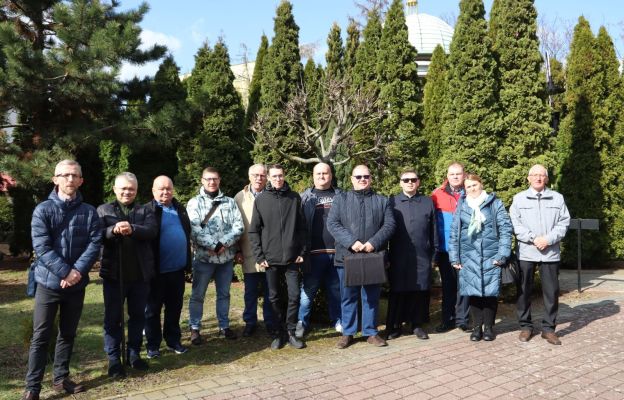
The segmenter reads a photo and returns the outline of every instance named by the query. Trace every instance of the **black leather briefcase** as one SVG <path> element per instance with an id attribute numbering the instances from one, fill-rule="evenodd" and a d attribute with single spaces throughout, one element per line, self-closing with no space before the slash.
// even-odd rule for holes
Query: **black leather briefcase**
<path id="1" fill-rule="evenodd" d="M 346 255 L 344 259 L 345 286 L 358 286 L 376 284 L 382 284 L 387 281 L 385 267 L 385 251 L 373 253 L 357 253 Z"/>

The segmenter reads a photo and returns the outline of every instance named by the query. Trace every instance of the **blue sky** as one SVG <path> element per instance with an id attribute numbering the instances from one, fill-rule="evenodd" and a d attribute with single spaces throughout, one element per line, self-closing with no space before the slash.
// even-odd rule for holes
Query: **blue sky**
<path id="1" fill-rule="evenodd" d="M 245 54 L 250 61 L 254 59 L 263 32 L 271 39 L 273 34 L 273 20 L 279 0 L 149 0 L 150 10 L 141 24 L 143 30 L 142 39 L 145 44 L 161 43 L 167 45 L 184 74 L 193 68 L 195 54 L 204 41 L 213 44 L 222 36 L 228 46 L 232 63 L 240 62 Z M 602 24 L 608 29 L 616 45 L 620 60 L 624 55 L 624 9 L 618 0 L 536 0 L 535 4 L 541 18 L 554 25 L 572 27 L 581 14 L 589 20 L 594 33 Z M 300 28 L 300 43 L 315 43 L 319 47 L 315 59 L 320 62 L 324 57 L 326 37 L 333 22 L 337 22 L 343 30 L 343 38 L 349 16 L 360 18 L 360 13 L 353 0 L 292 0 L 295 19 Z M 418 5 L 419 12 L 436 16 L 448 21 L 457 17 L 459 0 L 419 0 Z M 151 75 L 156 71 L 158 63 L 140 66 L 126 65 L 122 70 L 122 78 L 136 76 Z M 121 0 L 121 9 L 135 8 L 142 1 L 134 0 Z M 486 12 L 490 9 L 492 0 L 484 0 Z"/>

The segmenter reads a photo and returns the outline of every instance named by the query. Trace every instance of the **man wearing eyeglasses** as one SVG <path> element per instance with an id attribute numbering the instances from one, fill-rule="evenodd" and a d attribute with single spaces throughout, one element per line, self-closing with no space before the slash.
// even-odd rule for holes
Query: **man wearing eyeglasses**
<path id="1" fill-rule="evenodd" d="M 458 289 L 458 278 L 456 270 L 452 267 L 449 261 L 448 248 L 450 238 L 451 224 L 459 199 L 464 192 L 464 166 L 457 162 L 452 162 L 447 168 L 447 178 L 442 185 L 433 191 L 431 197 L 435 205 L 437 220 L 438 243 L 439 247 L 434 259 L 438 267 L 441 279 L 442 289 L 442 320 L 440 325 L 435 328 L 436 332 L 440 333 L 448 331 L 456 327 L 465 332 L 471 331 L 468 326 L 469 318 L 469 296 L 459 296 Z"/>
<path id="2" fill-rule="evenodd" d="M 211 167 L 203 169 L 199 194 L 188 202 L 187 211 L 191 225 L 191 237 L 195 250 L 192 267 L 193 273 L 193 279 L 191 296 L 189 302 L 189 323 L 191 331 L 191 344 L 198 345 L 202 343 L 202 338 L 200 333 L 205 295 L 210 280 L 214 277 L 217 298 L 216 303 L 216 314 L 219 328 L 218 336 L 233 340 L 238 337 L 229 326 L 230 291 L 233 274 L 233 261 L 238 249 L 237 244 L 244 229 L 242 216 L 233 198 L 225 196 L 220 189 L 221 178 L 218 169 Z"/>
<path id="3" fill-rule="evenodd" d="M 306 346 L 295 335 L 299 305 L 299 279 L 300 267 L 306 252 L 306 234 L 305 219 L 301 207 L 301 197 L 291 189 L 285 179 L 285 170 L 281 165 L 275 164 L 268 167 L 269 183 L 265 191 L 258 196 L 254 203 L 253 214 L 249 229 L 249 239 L 257 262 L 265 269 L 270 301 L 274 316 L 275 330 L 271 344 L 271 349 L 276 350 L 281 348 L 287 343 L 295 349 L 301 349 Z M 287 293 L 282 293 L 285 286 Z M 288 304 L 284 311 L 284 303 Z"/>
<path id="4" fill-rule="evenodd" d="M 435 210 L 433 202 L 430 198 L 419 193 L 420 181 L 415 169 L 406 169 L 401 174 L 400 179 L 401 193 L 391 197 L 390 203 L 394 213 L 396 224 L 396 229 L 390 241 L 389 250 L 390 267 L 388 271 L 390 286 L 386 327 L 387 339 L 394 339 L 402 335 L 402 326 L 404 322 L 411 324 L 410 330 L 418 339 L 429 339 L 428 334 L 424 331 L 423 326 L 429 313 L 431 272 L 431 262 L 438 245 Z"/>
<path id="5" fill-rule="evenodd" d="M 531 317 L 531 297 L 533 286 L 535 269 L 539 267 L 545 312 L 542 322 L 542 331 L 541 335 L 548 343 L 560 346 L 561 342 L 555 332 L 558 309 L 559 286 L 558 277 L 560 261 L 560 242 L 566 234 L 570 221 L 570 216 L 562 195 L 546 187 L 548 183 L 548 173 L 544 166 L 537 164 L 530 168 L 527 178 L 530 185 L 528 189 L 515 195 L 510 210 L 510 215 L 518 243 L 518 256 L 521 273 L 521 281 L 518 287 L 517 311 L 520 327 L 519 341 L 528 342 L 533 334 L 533 325 Z"/>
<path id="6" fill-rule="evenodd" d="M 377 316 L 381 291 L 381 284 L 373 284 L 358 286 L 345 286 L 344 257 L 351 253 L 367 253 L 378 252 L 386 249 L 387 244 L 395 229 L 395 222 L 388 198 L 375 193 L 371 188 L 372 179 L 369 168 L 364 165 L 359 165 L 354 168 L 351 178 L 353 190 L 338 194 L 335 198 L 327 220 L 327 228 L 335 239 L 336 251 L 335 261 L 341 285 L 341 297 L 343 334 L 337 344 L 338 348 L 343 349 L 349 346 L 353 341 L 353 336 L 357 333 L 358 321 L 358 300 L 362 301 L 362 335 L 367 337 L 367 343 L 378 347 L 387 345 L 386 341 L 378 335 L 377 322 Z"/>
<path id="7" fill-rule="evenodd" d="M 267 181 L 267 174 L 266 167 L 262 164 L 255 164 L 250 167 L 248 171 L 249 182 L 234 198 L 242 214 L 244 226 L 244 232 L 239 241 L 239 251 L 236 255 L 236 262 L 242 264 L 244 276 L 244 304 L 243 319 L 246 324 L 242 334 L 245 337 L 253 336 L 257 328 L 257 310 L 259 290 L 263 291 L 264 295 L 263 308 L 263 316 L 265 327 L 270 334 L 274 332 L 272 307 L 268 295 L 268 289 L 264 267 L 257 263 L 249 239 L 248 232 L 253 213 L 253 207 L 256 197 L 264 192 Z"/>
<path id="8" fill-rule="evenodd" d="M 82 201 L 82 197 L 78 189 L 83 183 L 81 168 L 77 162 L 72 160 L 63 160 L 57 164 L 52 180 L 55 185 L 47 200 L 41 203 L 35 208 L 32 218 L 32 243 L 36 259 L 32 266 L 37 284 L 33 314 L 33 331 L 28 360 L 28 371 L 26 377 L 26 390 L 21 399 L 28 400 L 38 400 L 47 361 L 49 344 L 57 312 L 60 308 L 59 331 L 55 349 L 53 374 L 53 390 L 72 394 L 85 391 L 85 387 L 69 379 L 69 364 L 78 325 L 82 312 L 86 287 L 89 282 L 89 272 L 99 256 L 102 237 L 101 225 L 94 207 Z"/>

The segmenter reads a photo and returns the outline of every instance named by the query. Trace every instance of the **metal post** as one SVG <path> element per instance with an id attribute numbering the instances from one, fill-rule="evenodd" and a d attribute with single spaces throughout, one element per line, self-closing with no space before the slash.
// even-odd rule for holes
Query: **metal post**
<path id="1" fill-rule="evenodd" d="M 577 231 L 578 256 L 577 259 L 577 281 L 578 293 L 581 293 L 581 264 L 582 260 L 581 239 L 581 220 L 579 220 Z"/>

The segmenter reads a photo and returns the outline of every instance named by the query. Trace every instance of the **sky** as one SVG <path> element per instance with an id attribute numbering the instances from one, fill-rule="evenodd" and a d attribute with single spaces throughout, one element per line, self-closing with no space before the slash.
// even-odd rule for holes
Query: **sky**
<path id="1" fill-rule="evenodd" d="M 143 30 L 141 38 L 146 47 L 155 43 L 167 45 L 183 74 L 191 71 L 194 64 L 194 56 L 201 45 L 206 41 L 212 45 L 221 37 L 227 45 L 232 63 L 240 63 L 245 59 L 254 60 L 263 32 L 271 40 L 273 33 L 273 19 L 280 0 L 147 0 L 150 10 L 140 25 Z M 535 0 L 538 16 L 552 25 L 563 27 L 573 27 L 581 14 L 588 19 L 595 34 L 602 24 L 607 28 L 616 46 L 619 59 L 624 58 L 624 7 L 618 4 L 621 0 Z M 343 40 L 350 16 L 361 20 L 361 14 L 354 0 L 291 0 L 295 19 L 300 29 L 299 36 L 300 44 L 308 43 L 317 45 L 316 61 L 323 63 L 327 36 L 333 23 L 337 22 L 343 30 Z M 447 21 L 454 21 L 459 13 L 459 0 L 418 0 L 418 12 L 433 15 Z M 159 62 L 142 65 L 124 64 L 120 77 L 127 79 L 137 76 L 153 75 L 159 66 Z M 121 0 L 120 10 L 136 8 L 142 1 L 133 0 Z M 485 9 L 488 13 L 493 0 L 484 0 Z"/>

